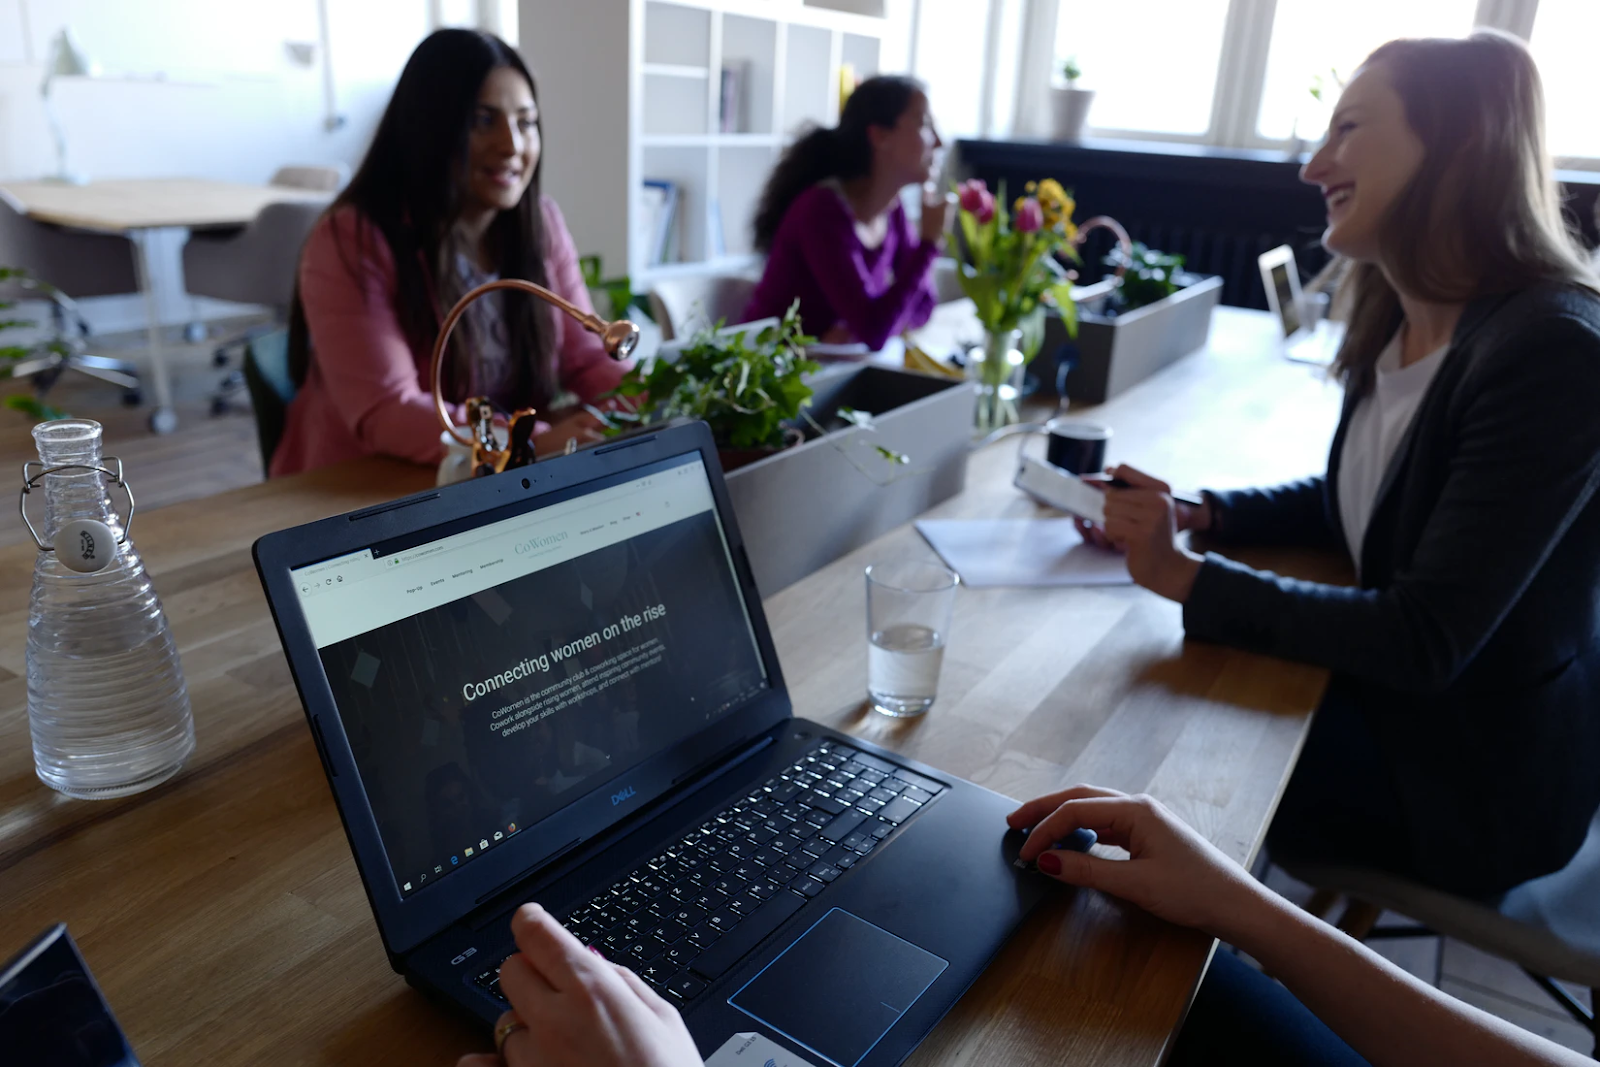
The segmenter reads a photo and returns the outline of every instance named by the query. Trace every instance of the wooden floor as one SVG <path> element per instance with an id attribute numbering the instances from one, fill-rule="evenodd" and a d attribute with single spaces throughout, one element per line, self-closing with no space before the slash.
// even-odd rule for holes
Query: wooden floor
<path id="1" fill-rule="evenodd" d="M 211 365 L 211 342 L 168 349 L 180 425 L 175 433 L 159 438 L 146 430 L 147 409 L 122 407 L 117 389 L 82 378 L 65 377 L 51 393 L 50 401 L 74 415 L 96 419 L 106 425 L 106 452 L 120 456 L 142 509 L 206 496 L 257 481 L 263 476 L 252 419 L 246 406 L 216 418 L 209 413 L 209 398 L 223 374 Z M 1516 967 L 1449 938 L 1374 942 L 1372 947 L 1403 968 L 1447 992 L 1511 1022 L 1586 1054 L 1594 1051 L 1593 1039 Z M 0 466 L 8 493 L 20 487 L 20 464 L 36 457 L 26 417 L 0 409 Z M 1270 887 L 1301 903 L 1309 897 L 1309 889 L 1273 867 L 1266 878 Z M 27 538 L 13 506 L 0 507 L 0 546 Z M 1293 419 L 1293 408 L 1307 398 L 1289 397 L 1275 410 L 1240 411 L 1240 418 Z M 109 337 L 95 349 L 109 355 L 138 355 L 137 339 Z M 1218 484 L 1229 484 L 1227 442 L 1192 442 L 1212 453 L 1220 464 Z M 1164 457 L 1119 456 L 1161 470 Z M 1124 444 L 1137 438 L 1136 427 L 1117 427 Z M 1318 456 L 1325 445 L 1307 441 L 1306 455 Z M 1583 1003 L 1590 1003 L 1589 991 L 1568 987 Z M 0 382 L 0 395 L 20 389 L 17 383 Z M 1399 916 L 1386 915 L 1379 925 L 1403 922 Z M 1181 363 L 1166 372 L 1176 379 L 1182 378 Z"/>

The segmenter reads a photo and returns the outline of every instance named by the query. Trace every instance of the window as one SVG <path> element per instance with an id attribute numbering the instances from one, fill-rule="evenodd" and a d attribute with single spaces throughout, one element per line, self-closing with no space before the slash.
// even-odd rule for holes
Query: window
<path id="1" fill-rule="evenodd" d="M 983 131 L 984 73 L 984 45 L 988 19 L 988 5 L 964 0 L 922 0 L 915 47 L 917 72 L 923 76 L 929 88 L 929 102 L 941 135 L 946 139 L 981 135 Z"/>
<path id="2" fill-rule="evenodd" d="M 1592 0 L 1540 0 L 1529 43 L 1542 77 L 1546 104 L 1547 126 L 1550 152 L 1559 157 L 1600 157 L 1600 121 L 1596 117 L 1594 101 L 1595 40 L 1600 30 L 1600 7 Z"/>
<path id="3" fill-rule="evenodd" d="M 1202 135 L 1209 130 L 1229 0 L 1147 0 L 1135 6 L 1103 0 L 1061 0 L 1057 22 L 1055 81 L 1060 82 L 1060 62 L 1072 56 L 1082 71 L 1081 87 L 1097 91 L 1088 120 L 1093 128 L 1156 133 Z"/>
<path id="4" fill-rule="evenodd" d="M 1334 8 L 1316 0 L 1277 0 L 1257 131 L 1262 138 L 1284 140 L 1296 136 L 1312 141 L 1322 137 L 1341 83 L 1375 47 L 1393 38 L 1421 36 L 1464 36 L 1473 26 L 1478 0 L 1345 0 Z M 1589 5 L 1594 0 L 1568 0 L 1569 6 Z M 1314 85 L 1323 89 L 1320 100 L 1312 94 Z M 1547 5 L 1560 0 L 1542 0 Z"/>
<path id="5" fill-rule="evenodd" d="M 974 0 L 897 0 L 921 12 L 917 68 L 933 82 L 941 123 L 958 137 L 981 129 L 983 136 L 1049 137 L 1052 129 L 1047 85 L 1063 86 L 1062 62 L 1071 57 L 1081 72 L 1079 87 L 1096 91 L 1088 119 L 1091 136 L 1124 136 L 1248 149 L 1290 149 L 1321 139 L 1343 83 L 1370 52 L 1388 40 L 1405 37 L 1462 37 L 1481 24 L 1527 40 L 1543 75 L 1551 152 L 1567 166 L 1600 166 L 1600 122 L 1594 108 L 1595 42 L 1600 41 L 1600 0 L 1348 0 L 1332 5 L 1322 0 Z M 1021 30 L 993 12 L 1015 15 L 1021 11 Z M 995 36 L 985 57 L 977 39 Z"/>

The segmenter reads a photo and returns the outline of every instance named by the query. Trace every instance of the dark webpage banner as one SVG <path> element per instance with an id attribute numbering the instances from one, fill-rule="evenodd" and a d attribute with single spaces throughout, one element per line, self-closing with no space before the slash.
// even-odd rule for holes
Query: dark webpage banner
<path id="1" fill-rule="evenodd" d="M 415 892 L 651 755 L 682 740 L 762 688 L 765 676 L 713 511 L 702 513 L 325 647 L 321 658 L 401 893 Z"/>

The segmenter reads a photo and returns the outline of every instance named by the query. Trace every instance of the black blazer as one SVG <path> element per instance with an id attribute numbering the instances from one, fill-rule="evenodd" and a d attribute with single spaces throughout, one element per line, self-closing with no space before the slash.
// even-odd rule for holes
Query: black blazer
<path id="1" fill-rule="evenodd" d="M 1600 390 L 1600 298 L 1584 290 L 1553 285 L 1475 301 L 1464 311 L 1445 357 L 1386 471 L 1360 553 L 1361 586 L 1347 589 L 1284 578 L 1208 554 L 1183 611 L 1188 635 L 1332 668 L 1335 691 L 1352 698 L 1380 746 L 1402 804 L 1394 825 L 1373 832 L 1404 832 L 1421 878 L 1457 885 L 1464 862 L 1478 864 L 1483 886 L 1505 886 L 1561 868 L 1577 850 L 1600 803 Z M 1339 462 L 1354 401 L 1348 397 L 1331 448 L 1327 475 L 1270 489 L 1215 493 L 1218 540 L 1231 543 L 1315 544 L 1346 548 L 1337 497 Z"/>

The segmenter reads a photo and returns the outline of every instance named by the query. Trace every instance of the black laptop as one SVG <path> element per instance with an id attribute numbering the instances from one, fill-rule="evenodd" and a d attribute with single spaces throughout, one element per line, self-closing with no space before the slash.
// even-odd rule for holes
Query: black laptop
<path id="1" fill-rule="evenodd" d="M 708 428 L 690 423 L 263 537 L 254 556 L 392 967 L 414 985 L 491 1022 L 506 1008 L 496 971 L 513 949 L 508 920 L 519 903 L 536 900 L 610 959 L 625 963 L 679 1007 L 708 1062 L 850 1067 L 900 1063 L 955 1002 L 1051 883 L 1013 865 L 1022 835 L 1003 831 L 1011 799 L 794 716 Z"/>

